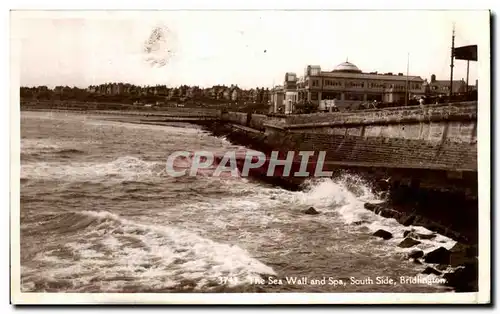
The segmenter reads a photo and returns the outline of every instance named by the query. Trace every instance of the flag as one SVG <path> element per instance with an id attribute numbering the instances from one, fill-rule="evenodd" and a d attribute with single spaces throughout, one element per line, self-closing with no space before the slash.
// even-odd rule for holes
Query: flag
<path id="1" fill-rule="evenodd" d="M 468 45 L 470 46 L 465 46 L 454 48 L 454 58 L 460 60 L 466 60 L 477 61 L 477 45 Z"/>

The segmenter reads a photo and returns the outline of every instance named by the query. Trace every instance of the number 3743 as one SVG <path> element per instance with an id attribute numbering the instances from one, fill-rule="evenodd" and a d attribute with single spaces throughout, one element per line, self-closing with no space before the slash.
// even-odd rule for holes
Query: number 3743
<path id="1" fill-rule="evenodd" d="M 218 284 L 223 285 L 233 285 L 238 284 L 239 281 L 237 277 L 225 276 L 221 276 L 219 277 L 218 278 Z"/>

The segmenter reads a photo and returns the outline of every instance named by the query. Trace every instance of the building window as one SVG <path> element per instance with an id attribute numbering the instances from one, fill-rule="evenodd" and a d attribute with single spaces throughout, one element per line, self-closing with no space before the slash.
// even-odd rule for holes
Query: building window
<path id="1" fill-rule="evenodd" d="M 364 88 L 364 83 L 362 82 L 350 81 L 352 82 L 346 82 L 346 88 Z"/>
<path id="2" fill-rule="evenodd" d="M 311 95 L 311 100 L 318 100 L 318 93 L 314 92 L 312 92 Z"/>
<path id="3" fill-rule="evenodd" d="M 341 98 L 341 97 L 340 93 L 332 92 L 323 92 L 322 95 L 322 100 L 331 100 L 335 99 L 340 100 Z"/>
<path id="4" fill-rule="evenodd" d="M 364 95 L 363 94 L 353 93 L 346 93 L 345 96 L 345 100 L 356 101 L 363 101 L 364 97 Z"/>

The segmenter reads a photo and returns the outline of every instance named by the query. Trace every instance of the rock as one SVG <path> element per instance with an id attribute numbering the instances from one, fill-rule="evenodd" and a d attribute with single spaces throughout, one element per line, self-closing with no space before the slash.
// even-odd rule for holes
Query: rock
<path id="1" fill-rule="evenodd" d="M 373 233 L 373 236 L 379 237 L 384 239 L 385 240 L 391 239 L 392 237 L 392 233 L 389 232 L 382 229 L 380 229 Z"/>
<path id="2" fill-rule="evenodd" d="M 402 242 L 398 244 L 398 247 L 404 248 L 408 248 L 419 244 L 422 242 L 412 239 L 414 238 L 408 237 L 407 236 Z"/>
<path id="3" fill-rule="evenodd" d="M 422 262 L 418 259 L 413 259 L 413 263 L 418 264 L 422 264 Z"/>
<path id="4" fill-rule="evenodd" d="M 424 254 L 422 250 L 414 250 L 412 251 L 408 254 L 409 259 L 410 258 L 414 258 L 415 259 L 423 257 Z"/>
<path id="5" fill-rule="evenodd" d="M 426 267 L 424 271 L 423 270 L 422 274 L 433 274 L 438 276 L 442 273 L 437 270 L 431 267 Z"/>
<path id="6" fill-rule="evenodd" d="M 310 207 L 306 210 L 302 212 L 305 214 L 312 215 L 316 215 L 320 213 L 317 211 L 316 210 L 314 207 Z"/>
<path id="7" fill-rule="evenodd" d="M 415 235 L 416 235 L 418 239 L 422 239 L 426 240 L 435 238 L 437 236 L 433 233 L 429 234 L 418 233 L 415 233 Z"/>
<path id="8" fill-rule="evenodd" d="M 401 213 L 395 210 L 381 207 L 378 213 L 381 216 L 385 218 L 392 218 L 399 219 L 400 216 L 401 218 Z"/>
<path id="9" fill-rule="evenodd" d="M 364 208 L 369 210 L 374 211 L 375 209 L 378 205 L 376 204 L 368 203 L 364 203 Z"/>
<path id="10" fill-rule="evenodd" d="M 435 267 L 440 271 L 445 271 L 448 267 L 448 265 L 444 264 L 440 264 Z"/>
<path id="11" fill-rule="evenodd" d="M 439 247 L 439 248 L 426 254 L 423 260 L 427 263 L 445 264 L 449 264 L 450 260 L 450 251 L 443 247 Z"/>
<path id="12" fill-rule="evenodd" d="M 388 205 L 384 204 L 378 204 L 364 203 L 364 208 L 369 210 L 385 218 L 392 218 L 399 219 L 403 213 L 399 213 L 401 212 L 385 207 Z"/>
<path id="13" fill-rule="evenodd" d="M 455 288 L 456 292 L 478 292 L 478 264 L 477 259 L 473 261 L 475 262 L 468 263 L 451 273 L 447 273 L 442 277 L 447 280 L 447 285 Z"/>
<path id="14" fill-rule="evenodd" d="M 411 230 L 407 230 L 403 232 L 404 237 L 410 237 L 418 239 L 423 239 L 425 240 L 435 238 L 436 235 L 434 233 L 428 234 L 421 233 L 417 232 L 413 229 Z"/>
<path id="15" fill-rule="evenodd" d="M 405 216 L 401 217 L 400 223 L 405 226 L 409 226 L 409 225 L 413 224 L 416 218 L 417 217 L 413 214 L 412 214 Z"/>

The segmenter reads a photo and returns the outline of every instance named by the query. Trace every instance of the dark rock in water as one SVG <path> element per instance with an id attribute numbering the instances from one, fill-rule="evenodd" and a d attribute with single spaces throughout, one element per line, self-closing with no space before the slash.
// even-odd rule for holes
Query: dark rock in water
<path id="1" fill-rule="evenodd" d="M 442 277 L 447 280 L 447 285 L 454 287 L 456 292 L 478 292 L 478 264 L 477 259 L 473 262 L 469 263 L 451 273 L 447 273 Z"/>
<path id="2" fill-rule="evenodd" d="M 422 264 L 422 262 L 418 259 L 415 258 L 413 261 L 413 263 L 418 264 Z"/>
<path id="3" fill-rule="evenodd" d="M 398 244 L 398 247 L 404 248 L 408 248 L 419 244 L 422 242 L 412 239 L 414 238 L 408 237 L 407 236 L 402 242 Z"/>
<path id="4" fill-rule="evenodd" d="M 375 210 L 375 209 L 378 205 L 379 204 L 365 203 L 364 204 L 364 208 L 372 211 Z"/>
<path id="5" fill-rule="evenodd" d="M 380 229 L 373 233 L 373 236 L 379 237 L 384 239 L 385 240 L 391 239 L 392 238 L 392 234 L 389 232 L 382 229 Z"/>
<path id="6" fill-rule="evenodd" d="M 448 267 L 448 265 L 444 264 L 440 264 L 436 266 L 437 270 L 441 271 L 445 271 Z"/>
<path id="7" fill-rule="evenodd" d="M 417 217 L 413 214 L 409 214 L 411 215 L 403 216 L 401 217 L 400 222 L 401 224 L 405 226 L 409 226 L 409 225 L 413 224 L 416 218 Z"/>
<path id="8" fill-rule="evenodd" d="M 431 239 L 435 238 L 436 235 L 434 234 L 427 234 L 419 233 L 414 230 L 405 230 L 403 234 L 404 237 L 410 237 L 418 239 Z"/>
<path id="9" fill-rule="evenodd" d="M 320 213 L 314 209 L 316 208 L 313 207 L 311 207 L 306 210 L 302 212 L 305 214 L 312 215 L 316 215 Z"/>
<path id="10" fill-rule="evenodd" d="M 381 217 L 382 216 L 386 218 L 393 218 L 399 220 L 401 218 L 402 214 L 401 212 L 395 210 L 389 209 L 387 209 L 381 213 Z"/>
<path id="11" fill-rule="evenodd" d="M 436 236 L 436 235 L 432 233 L 432 234 L 415 233 L 415 235 L 416 235 L 418 239 L 422 239 L 426 240 L 435 238 Z"/>
<path id="12" fill-rule="evenodd" d="M 387 207 L 388 205 L 384 203 L 379 204 L 365 203 L 364 208 L 369 210 L 385 218 L 393 218 L 399 221 L 404 215 L 403 213 L 393 209 Z"/>
<path id="13" fill-rule="evenodd" d="M 400 218 L 402 214 L 399 212 L 395 210 L 388 208 L 386 208 L 382 206 L 379 206 L 374 209 L 374 211 L 375 213 L 385 218 L 391 218 L 398 219 Z"/>
<path id="14" fill-rule="evenodd" d="M 422 250 L 414 250 L 412 251 L 408 254 L 409 259 L 410 258 L 414 258 L 415 259 L 423 257 L 424 254 Z"/>
<path id="15" fill-rule="evenodd" d="M 449 264 L 450 260 L 450 251 L 443 247 L 439 247 L 439 248 L 426 254 L 423 260 L 427 263 L 445 264 Z"/>
<path id="16" fill-rule="evenodd" d="M 433 274 L 438 276 L 442 273 L 437 270 L 431 267 L 426 267 L 424 271 L 423 270 L 422 274 Z"/>

